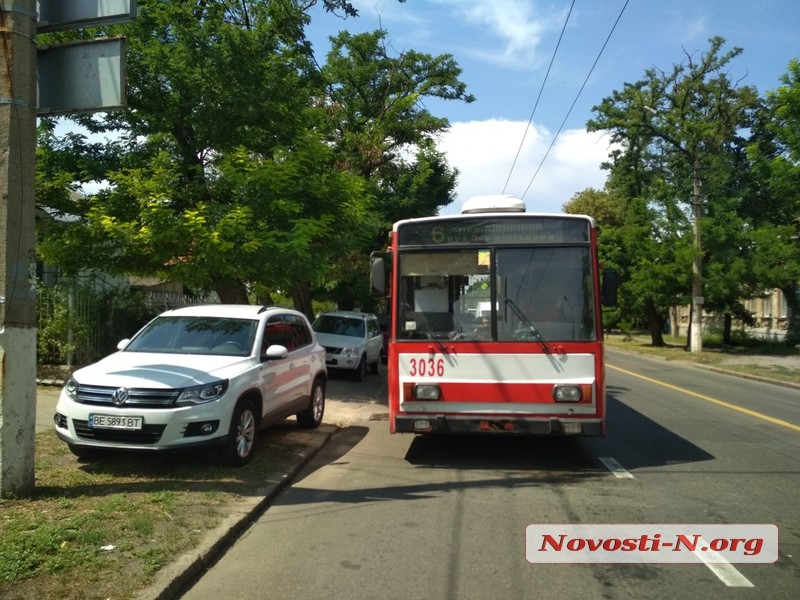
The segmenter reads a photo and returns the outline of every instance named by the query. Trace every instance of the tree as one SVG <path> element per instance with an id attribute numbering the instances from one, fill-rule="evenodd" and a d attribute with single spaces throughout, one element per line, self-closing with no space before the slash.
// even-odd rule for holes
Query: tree
<path id="1" fill-rule="evenodd" d="M 623 247 L 621 234 L 624 223 L 625 202 L 615 191 L 607 187 L 601 191 L 590 187 L 577 193 L 567 202 L 562 205 L 562 210 L 568 214 L 585 214 L 594 218 L 598 228 L 598 255 L 603 268 L 612 268 L 619 274 L 624 274 L 627 267 Z M 621 326 L 621 322 L 629 318 L 629 310 L 627 306 L 618 302 L 616 307 L 603 307 L 603 314 L 604 327 L 608 329 Z M 624 293 L 620 299 L 625 298 Z"/>
<path id="2" fill-rule="evenodd" d="M 704 294 L 707 308 L 728 308 L 733 299 L 741 297 L 741 280 L 727 277 L 731 253 L 719 249 L 733 246 L 742 257 L 749 245 L 737 236 L 743 225 L 736 212 L 743 199 L 740 190 L 735 184 L 735 174 L 741 167 L 746 140 L 741 137 L 750 125 L 758 98 L 755 89 L 746 86 L 738 87 L 729 80 L 726 70 L 730 62 L 742 52 L 739 47 L 722 54 L 723 38 L 710 39 L 710 48 L 697 59 L 687 52 L 684 62 L 673 66 L 671 73 L 649 68 L 643 80 L 625 86 L 593 109 L 598 116 L 587 123 L 590 131 L 608 130 L 615 148 L 608 164 L 614 186 L 632 203 L 625 220 L 638 234 L 630 239 L 631 281 L 635 283 L 626 288 L 642 296 L 637 300 L 645 311 L 654 344 L 661 344 L 660 325 L 671 303 L 688 300 L 690 267 L 701 250 L 699 231 L 703 231 L 702 262 L 706 269 Z M 694 205 L 697 179 L 703 183 L 701 205 Z M 691 231 L 695 222 L 699 230 Z"/>
<path id="3" fill-rule="evenodd" d="M 41 256 L 73 272 L 102 261 L 105 269 L 122 274 L 154 274 L 218 293 L 223 301 L 240 303 L 278 291 L 292 295 L 296 307 L 312 316 L 311 293 L 340 282 L 345 289 L 366 269 L 366 259 L 384 225 L 381 209 L 407 201 L 392 192 L 436 191 L 435 202 L 427 196 L 425 207 L 450 202 L 455 175 L 433 149 L 429 138 L 448 124 L 424 111 L 418 100 L 427 96 L 464 96 L 457 67 L 449 57 L 434 58 L 409 51 L 397 59 L 369 51 L 370 36 L 342 36 L 338 57 L 349 55 L 344 46 L 353 42 L 365 73 L 373 66 L 378 80 L 391 82 L 382 104 L 361 104 L 355 85 L 365 83 L 342 65 L 320 73 L 304 35 L 307 11 L 318 2 L 170 2 L 166 0 L 141 0 L 136 23 L 114 30 L 128 36 L 129 111 L 77 120 L 93 133 L 122 132 L 117 141 L 90 145 L 79 135 L 64 142 L 55 139 L 48 123 L 41 127 L 39 197 L 44 205 L 80 219 L 54 223 L 40 246 Z M 92 196 L 78 199 L 65 191 L 67 181 L 108 180 L 111 186 Z M 349 2 L 325 0 L 323 7 L 348 15 L 356 14 Z M 384 136 L 371 138 L 378 146 L 349 142 L 368 130 Z M 377 147 L 386 159 L 367 169 Z M 407 151 L 418 154 L 416 162 L 406 159 Z"/>
<path id="4" fill-rule="evenodd" d="M 215 290 L 224 302 L 246 303 L 254 287 L 288 290 L 297 274 L 319 279 L 341 246 L 352 218 L 364 214 L 369 198 L 362 180 L 335 167 L 334 153 L 317 127 L 321 121 L 311 100 L 322 93 L 322 82 L 302 33 L 308 15 L 295 2 L 171 2 L 164 0 L 142 0 L 136 22 L 118 29 L 128 37 L 128 111 L 76 119 L 93 132 L 123 132 L 118 141 L 106 145 L 48 146 L 47 129 L 42 133 L 43 181 L 59 168 L 80 180 L 99 173 L 112 184 L 102 192 L 78 202 L 55 193 L 53 185 L 42 186 L 40 198 L 82 218 L 78 221 L 56 224 L 40 246 L 42 256 L 71 270 L 97 265 L 98 255 L 109 271 L 127 274 L 157 274 L 166 279 L 179 279 L 191 286 Z M 325 2 L 326 7 L 346 9 L 349 3 Z M 310 313 L 310 301 L 298 307 Z"/>
<path id="5" fill-rule="evenodd" d="M 466 85 L 458 79 L 461 70 L 450 54 L 434 57 L 411 50 L 400 53 L 397 57 L 390 56 L 386 41 L 387 31 L 378 30 L 374 32 L 354 35 L 344 31 L 332 38 L 332 46 L 323 70 L 328 86 L 330 118 L 336 130 L 335 143 L 349 169 L 368 178 L 387 169 L 391 170 L 409 149 L 423 145 L 450 125 L 446 118 L 433 116 L 422 103 L 428 98 L 473 102 L 475 97 L 466 93 Z"/>
<path id="6" fill-rule="evenodd" d="M 388 48 L 386 30 L 353 35 L 345 31 L 332 38 L 332 47 L 322 70 L 327 86 L 324 104 L 339 167 L 357 174 L 369 182 L 369 188 L 374 198 L 372 227 L 349 272 L 341 270 L 333 294 L 341 307 L 356 302 L 352 292 L 355 281 L 366 292 L 367 259 L 371 251 L 384 247 L 392 223 L 398 219 L 432 215 L 453 200 L 457 174 L 435 148 L 434 139 L 449 127 L 448 119 L 432 115 L 423 103 L 430 98 L 469 102 L 474 100 L 459 79 L 461 70 L 450 54 L 434 56 L 409 50 L 393 55 Z"/>
<path id="7" fill-rule="evenodd" d="M 789 63 L 787 73 L 781 78 L 782 86 L 768 94 L 765 105 L 759 114 L 752 143 L 748 149 L 748 154 L 752 161 L 754 191 L 751 195 L 752 201 L 743 207 L 743 213 L 754 222 L 754 249 L 757 260 L 755 269 L 764 288 L 780 288 L 787 302 L 787 340 L 791 345 L 800 342 L 800 221 L 800 60 L 794 59 Z"/>

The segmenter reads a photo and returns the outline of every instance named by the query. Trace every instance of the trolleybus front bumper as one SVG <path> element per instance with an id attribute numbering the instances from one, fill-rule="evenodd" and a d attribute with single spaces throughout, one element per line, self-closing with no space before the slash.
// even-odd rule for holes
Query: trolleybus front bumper
<path id="1" fill-rule="evenodd" d="M 398 433 L 450 433 L 454 434 L 491 433 L 527 435 L 543 435 L 560 436 L 567 435 L 600 436 L 604 435 L 602 420 L 584 420 L 549 418 L 538 419 L 459 417 L 440 415 L 396 415 L 394 419 L 394 431 Z"/>

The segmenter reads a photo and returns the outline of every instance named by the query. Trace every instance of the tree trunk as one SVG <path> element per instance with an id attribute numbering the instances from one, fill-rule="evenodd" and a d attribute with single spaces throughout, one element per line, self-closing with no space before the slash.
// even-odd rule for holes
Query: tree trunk
<path id="1" fill-rule="evenodd" d="M 309 281 L 303 281 L 294 285 L 291 291 L 295 309 L 305 314 L 309 319 L 313 321 L 315 317 L 312 305 L 311 292 L 311 286 Z"/>
<path id="2" fill-rule="evenodd" d="M 249 304 L 247 292 L 243 282 L 234 279 L 226 278 L 213 278 L 213 286 L 215 291 L 223 304 Z"/>
<path id="3" fill-rule="evenodd" d="M 733 316 L 731 312 L 724 312 L 723 331 L 723 344 L 727 346 L 732 345 L 732 341 L 731 337 L 732 333 L 732 328 Z"/>
<path id="4" fill-rule="evenodd" d="M 670 333 L 672 337 L 679 338 L 680 336 L 680 323 L 678 313 L 678 307 L 674 306 L 670 308 Z"/>
<path id="5" fill-rule="evenodd" d="M 800 294 L 797 285 L 791 285 L 781 289 L 787 304 L 787 324 L 786 339 L 787 343 L 794 345 L 800 343 Z"/>
<path id="6" fill-rule="evenodd" d="M 648 323 L 648 327 L 650 332 L 652 345 L 656 347 L 664 347 L 663 328 L 664 320 L 658 313 L 652 300 L 645 300 L 645 311 Z"/>
<path id="7" fill-rule="evenodd" d="M 265 306 L 270 306 L 275 304 L 270 293 L 266 292 L 258 296 L 258 301 L 260 305 Z"/>

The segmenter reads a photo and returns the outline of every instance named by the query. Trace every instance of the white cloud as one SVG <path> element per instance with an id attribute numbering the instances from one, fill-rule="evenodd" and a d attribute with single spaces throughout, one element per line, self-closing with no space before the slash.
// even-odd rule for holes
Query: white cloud
<path id="1" fill-rule="evenodd" d="M 456 202 L 441 210 L 443 214 L 459 213 L 462 202 L 475 195 L 492 194 L 507 193 L 524 198 L 530 212 L 561 212 L 561 207 L 576 193 L 590 187 L 601 189 L 605 185 L 606 173 L 600 169 L 600 164 L 609 157 L 607 139 L 599 133 L 589 133 L 584 130 L 569 130 L 561 133 L 544 161 L 542 161 L 552 141 L 552 134 L 543 127 L 530 126 L 515 165 L 514 161 L 526 126 L 525 122 L 491 119 L 491 120 L 454 123 L 438 144 L 439 150 L 445 153 L 450 166 L 459 169 Z"/>
<path id="2" fill-rule="evenodd" d="M 471 24 L 485 34 L 500 40 L 496 46 L 485 42 L 472 48 L 473 54 L 491 62 L 518 69 L 530 68 L 542 62 L 543 57 L 538 50 L 544 36 L 548 33 L 561 27 L 567 12 L 562 7 L 553 12 L 542 9 L 539 4 L 528 0 L 496 0 L 489 2 L 485 0 L 442 0 L 443 4 L 453 7 L 454 17 L 462 19 Z"/>

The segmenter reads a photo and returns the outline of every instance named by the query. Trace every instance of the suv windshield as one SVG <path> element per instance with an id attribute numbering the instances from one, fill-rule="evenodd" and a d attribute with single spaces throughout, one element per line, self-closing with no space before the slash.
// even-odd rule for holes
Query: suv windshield
<path id="1" fill-rule="evenodd" d="M 348 317 L 332 315 L 323 315 L 313 323 L 313 330 L 318 333 L 323 333 L 348 336 L 361 338 L 365 338 L 366 330 L 364 320 Z"/>
<path id="2" fill-rule="evenodd" d="M 124 351 L 154 353 L 198 354 L 217 355 L 250 356 L 254 341 L 258 322 L 254 320 L 215 317 L 177 316 L 164 316 L 154 320 L 128 344 Z"/>

